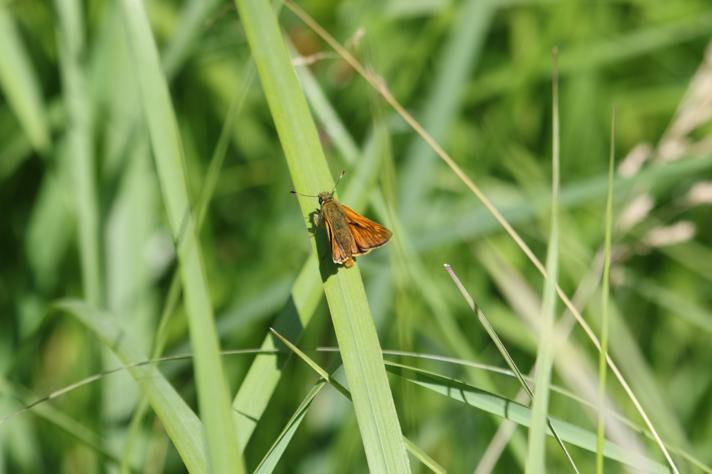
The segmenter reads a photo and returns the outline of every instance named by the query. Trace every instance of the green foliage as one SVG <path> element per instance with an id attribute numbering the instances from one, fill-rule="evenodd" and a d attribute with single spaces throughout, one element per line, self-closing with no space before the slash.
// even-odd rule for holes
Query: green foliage
<path id="1" fill-rule="evenodd" d="M 674 470 L 613 371 L 605 377 L 605 415 L 596 394 L 606 355 L 615 363 L 681 472 L 712 472 L 709 338 L 712 328 L 710 226 L 710 67 L 705 61 L 712 11 L 705 0 L 667 2 L 409 1 L 366 2 L 309 0 L 298 4 L 370 71 L 371 86 L 289 9 L 260 0 L 210 1 L 58 0 L 0 3 L 0 261 L 0 472 L 233 472 L 366 472 L 572 472 L 566 453 L 551 436 L 553 427 L 581 472 L 594 472 L 598 450 L 602 472 L 624 472 L 630 465 L 654 473 Z M 329 189 L 341 170 L 348 171 L 336 192 L 342 202 L 393 229 L 393 241 L 346 269 L 331 265 L 323 229 L 310 223 L 318 200 L 289 194 L 292 189 L 311 195 Z M 538 257 L 569 296 L 606 349 L 603 358 L 492 215 L 382 97 L 374 84 L 403 104 L 490 199 Z M 450 262 L 488 322 L 484 330 L 441 268 Z M 551 49 L 559 48 L 560 134 L 552 128 Z M 552 149 L 560 139 L 560 192 L 551 209 Z M 134 365 L 161 355 L 190 354 L 167 362 Z M 616 106 L 616 143 L 610 143 L 610 115 Z M 523 380 L 540 399 L 532 405 L 522 388 Z M 617 157 L 618 171 L 608 178 L 610 153 Z M 291 343 L 286 344 L 268 331 L 271 326 Z M 538 362 L 552 371 L 531 372 Z M 244 350 L 229 357 L 221 349 Z"/>

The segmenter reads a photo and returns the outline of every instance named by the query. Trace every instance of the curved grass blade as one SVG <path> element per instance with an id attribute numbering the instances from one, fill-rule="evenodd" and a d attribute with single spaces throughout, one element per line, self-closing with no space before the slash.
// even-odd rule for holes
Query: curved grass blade
<path id="1" fill-rule="evenodd" d="M 420 369 L 395 363 L 388 363 L 386 369 L 416 384 L 453 399 L 482 410 L 513 421 L 522 426 L 530 427 L 532 415 L 530 409 L 509 399 L 477 388 L 460 381 Z M 596 449 L 596 437 L 594 433 L 567 422 L 551 417 L 551 425 L 560 436 L 563 441 L 594 453 Z M 612 459 L 641 470 L 647 473 L 666 473 L 670 472 L 667 467 L 649 459 L 632 459 L 628 452 L 607 440 L 604 446 L 604 453 L 607 458 Z M 552 435 L 550 430 L 547 434 Z"/>
<path id="2" fill-rule="evenodd" d="M 178 244 L 177 251 L 184 292 L 191 338 L 195 353 L 195 369 L 200 412 L 205 424 L 206 443 L 212 472 L 244 472 L 244 466 L 237 450 L 237 438 L 230 408 L 227 385 L 219 352 L 219 344 L 211 305 L 192 211 L 185 212 L 190 209 L 186 178 L 183 162 L 183 152 L 177 122 L 153 37 L 143 5 L 139 0 L 122 0 L 125 23 L 140 88 L 144 113 L 148 127 L 164 200 L 173 237 Z"/>

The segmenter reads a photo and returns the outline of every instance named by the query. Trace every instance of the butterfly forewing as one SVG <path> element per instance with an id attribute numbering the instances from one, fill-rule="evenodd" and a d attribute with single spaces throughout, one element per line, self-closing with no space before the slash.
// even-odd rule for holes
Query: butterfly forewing
<path id="1" fill-rule="evenodd" d="M 342 210 L 348 224 L 350 232 L 357 248 L 352 250 L 352 255 L 363 255 L 374 249 L 385 245 L 390 239 L 392 235 L 391 231 L 379 224 L 361 215 L 344 205 L 341 205 Z"/>

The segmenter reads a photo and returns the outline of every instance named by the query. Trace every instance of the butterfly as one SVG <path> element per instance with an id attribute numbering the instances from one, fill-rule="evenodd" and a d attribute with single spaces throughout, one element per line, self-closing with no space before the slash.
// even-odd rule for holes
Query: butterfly
<path id="1" fill-rule="evenodd" d="M 325 191 L 315 196 L 303 195 L 318 198 L 320 208 L 315 220 L 317 226 L 324 224 L 330 245 L 332 260 L 335 264 L 341 264 L 348 268 L 354 266 L 354 257 L 367 254 L 372 250 L 384 246 L 390 239 L 393 233 L 383 226 L 359 214 L 355 211 L 337 201 L 334 197 L 335 191 Z M 302 194 L 295 191 L 291 191 L 296 194 Z"/>

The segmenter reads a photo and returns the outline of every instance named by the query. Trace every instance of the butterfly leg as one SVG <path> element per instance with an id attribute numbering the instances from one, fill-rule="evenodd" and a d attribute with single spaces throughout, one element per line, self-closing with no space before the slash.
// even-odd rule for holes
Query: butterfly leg
<path id="1" fill-rule="evenodd" d="M 321 226 L 323 220 L 320 212 L 315 212 L 311 214 L 312 222 L 315 228 Z"/>

